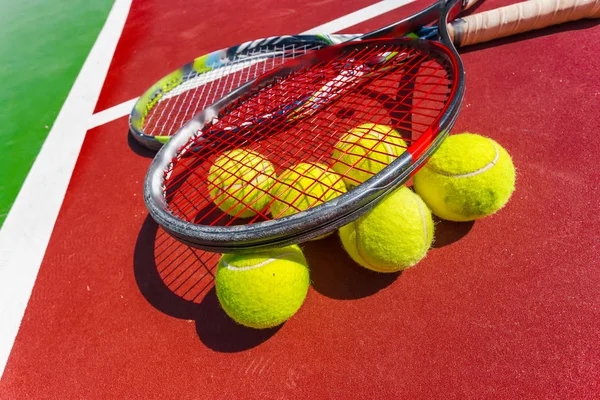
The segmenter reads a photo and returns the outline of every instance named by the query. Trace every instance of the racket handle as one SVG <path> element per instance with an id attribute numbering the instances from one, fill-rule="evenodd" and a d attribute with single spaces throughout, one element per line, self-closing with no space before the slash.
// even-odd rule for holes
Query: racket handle
<path id="1" fill-rule="evenodd" d="M 486 42 L 495 39 L 543 28 L 550 26 L 586 18 L 600 18 L 600 0 L 530 0 L 458 19 L 449 24 L 449 32 L 456 46 L 465 46 L 473 44 Z"/>

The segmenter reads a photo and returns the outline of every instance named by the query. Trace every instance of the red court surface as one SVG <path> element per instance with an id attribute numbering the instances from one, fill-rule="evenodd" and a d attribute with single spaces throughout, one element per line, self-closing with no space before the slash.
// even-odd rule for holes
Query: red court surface
<path id="1" fill-rule="evenodd" d="M 303 245 L 311 270 L 312 287 L 300 312 L 276 330 L 258 331 L 236 326 L 219 308 L 211 278 L 218 256 L 186 248 L 158 229 L 146 212 L 141 193 L 144 175 L 153 155 L 127 139 L 127 118 L 89 130 L 0 386 L 1 399 L 201 399 L 320 399 L 477 398 L 594 399 L 600 392 L 600 212 L 600 175 L 597 170 L 600 93 L 600 59 L 597 55 L 600 27 L 596 21 L 585 21 L 461 50 L 467 73 L 467 95 L 454 132 L 478 132 L 494 138 L 512 154 L 517 170 L 517 189 L 509 205 L 497 215 L 474 223 L 437 222 L 435 246 L 420 264 L 400 274 L 375 274 L 356 266 L 343 251 L 336 235 Z M 367 1 L 298 3 L 271 0 L 246 3 L 224 1 L 219 12 L 206 20 L 194 2 L 135 1 L 98 105 L 98 111 L 138 95 L 150 82 L 200 53 L 257 37 L 305 30 L 368 5 Z M 412 12 L 428 3 L 418 2 L 355 27 L 351 31 L 363 31 Z M 491 0 L 478 10 L 493 8 L 508 2 Z M 178 24 L 192 28 L 176 35 Z M 184 45 L 193 37 L 200 45 Z"/>

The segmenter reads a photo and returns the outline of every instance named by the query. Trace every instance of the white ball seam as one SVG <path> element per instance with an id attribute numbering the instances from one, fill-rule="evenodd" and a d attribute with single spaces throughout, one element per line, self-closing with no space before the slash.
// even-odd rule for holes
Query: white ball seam
<path id="1" fill-rule="evenodd" d="M 294 252 L 285 252 L 287 253 L 282 253 L 274 257 L 268 259 L 257 264 L 252 265 L 244 267 L 238 267 L 224 260 L 222 260 L 224 266 L 228 269 L 234 271 L 245 271 L 254 269 L 262 267 L 271 263 L 277 260 L 287 256 L 299 256 L 299 254 Z"/>
<path id="2" fill-rule="evenodd" d="M 500 154 L 498 147 L 495 143 L 490 141 L 495 151 L 495 155 L 494 159 L 483 167 L 477 170 L 468 173 L 462 174 L 452 174 L 435 168 L 426 163 L 427 168 L 436 173 L 445 176 L 453 178 L 466 178 L 478 175 L 490 169 L 496 165 L 499 160 Z"/>

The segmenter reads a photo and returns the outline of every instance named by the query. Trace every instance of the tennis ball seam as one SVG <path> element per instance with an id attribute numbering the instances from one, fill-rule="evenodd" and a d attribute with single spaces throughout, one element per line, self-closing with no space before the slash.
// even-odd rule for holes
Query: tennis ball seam
<path id="1" fill-rule="evenodd" d="M 495 155 L 493 160 L 481 168 L 477 170 L 470 172 L 462 174 L 454 174 L 444 171 L 438 169 L 426 163 L 425 167 L 438 174 L 452 178 L 466 178 L 475 176 L 483 173 L 487 171 L 495 166 L 499 160 L 500 156 L 500 152 L 497 146 L 494 142 L 488 140 L 493 147 L 495 152 Z"/>
<path id="2" fill-rule="evenodd" d="M 288 252 L 286 253 L 282 253 L 276 256 L 270 258 L 259 263 L 245 267 L 238 267 L 230 263 L 225 260 L 222 260 L 224 266 L 228 269 L 232 271 L 245 271 L 259 268 L 269 264 L 287 256 L 298 256 L 298 253 L 292 252 Z M 294 258 L 300 258 L 299 256 Z"/>

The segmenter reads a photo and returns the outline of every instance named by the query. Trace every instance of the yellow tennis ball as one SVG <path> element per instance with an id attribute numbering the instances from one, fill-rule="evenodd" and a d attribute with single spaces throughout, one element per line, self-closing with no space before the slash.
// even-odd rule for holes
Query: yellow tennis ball
<path id="1" fill-rule="evenodd" d="M 275 170 L 272 164 L 257 152 L 241 149 L 235 149 L 222 154 L 210 168 L 208 178 L 211 199 L 223 211 L 231 215 L 246 218 L 251 217 L 267 207 L 272 198 L 269 192 L 271 188 L 275 183 Z"/>
<path id="2" fill-rule="evenodd" d="M 326 166 L 322 164 L 314 163 L 300 163 L 281 173 L 271 191 L 274 200 L 271 205 L 271 213 L 274 218 L 279 218 L 293 214 L 316 206 L 332 199 L 346 192 L 346 187 L 341 177 Z"/>
<path id="3" fill-rule="evenodd" d="M 445 140 L 437 151 L 428 162 L 414 177 L 414 186 L 415 190 L 429 206 L 434 214 L 443 219 L 454 221 L 470 221 L 490 215 L 498 211 L 507 203 L 515 188 L 515 168 L 511 158 L 505 149 L 493 140 L 476 134 L 465 133 L 450 136 Z"/>
<path id="4" fill-rule="evenodd" d="M 353 222 L 340 228 L 339 233 L 343 246 L 346 251 L 354 261 L 366 268 L 378 272 L 396 272 L 413 266 L 425 256 L 433 241 L 433 222 L 430 210 L 419 196 L 406 187 L 402 187 L 388 196 L 370 211 Z"/>
<path id="5" fill-rule="evenodd" d="M 332 168 L 339 174 L 343 176 L 347 186 L 355 186 L 365 181 L 383 169 L 407 149 L 407 145 L 399 133 L 390 126 L 365 123 L 351 130 L 343 136 L 336 145 L 332 155 Z"/>
<path id="6" fill-rule="evenodd" d="M 215 278 L 216 294 L 223 309 L 233 320 L 242 325 L 253 328 L 268 328 L 280 325 L 294 315 L 301 306 L 307 294 L 309 283 L 309 271 L 305 257 L 297 245 L 273 249 L 257 253 L 245 255 L 225 254 L 221 258 L 217 268 Z"/>

